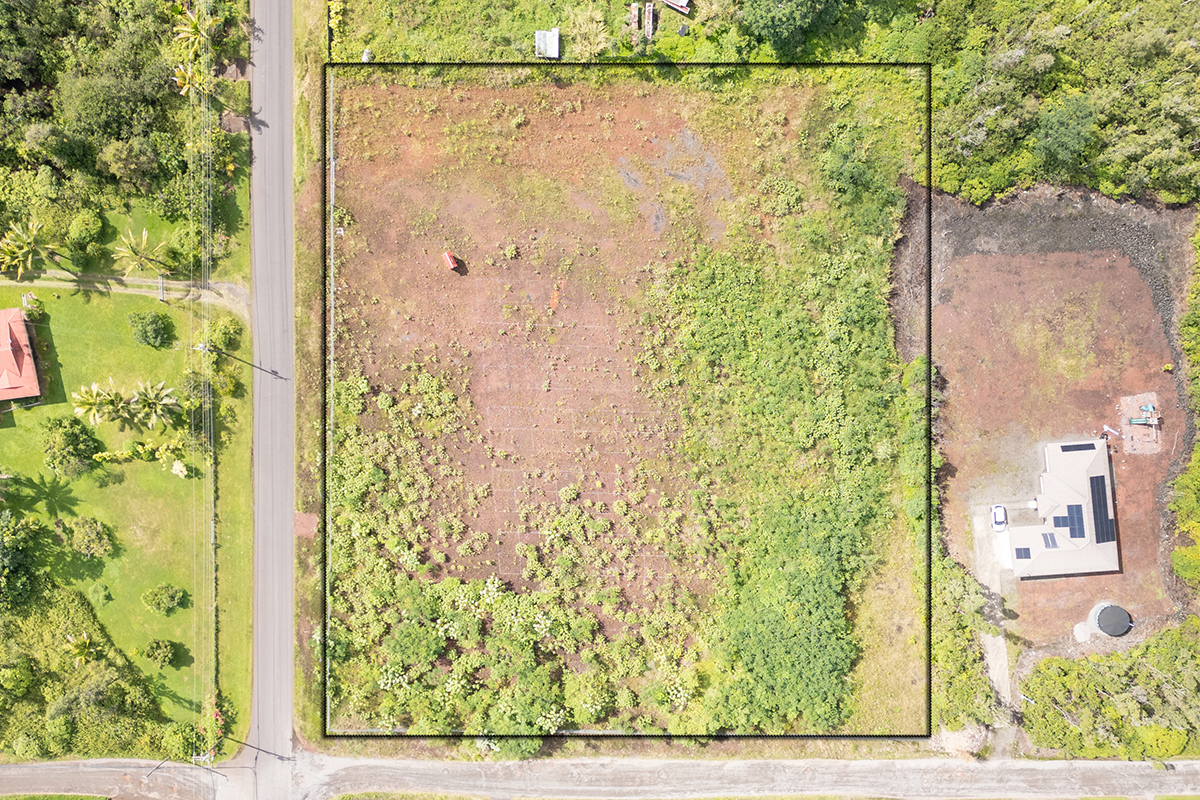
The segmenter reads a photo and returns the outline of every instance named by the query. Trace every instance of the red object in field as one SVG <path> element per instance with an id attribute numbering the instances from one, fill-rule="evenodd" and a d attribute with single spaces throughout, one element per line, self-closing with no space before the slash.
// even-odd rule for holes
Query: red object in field
<path id="1" fill-rule="evenodd" d="M 458 262 L 456 257 L 449 251 L 443 252 L 443 258 L 449 270 L 454 271 L 458 266 Z"/>

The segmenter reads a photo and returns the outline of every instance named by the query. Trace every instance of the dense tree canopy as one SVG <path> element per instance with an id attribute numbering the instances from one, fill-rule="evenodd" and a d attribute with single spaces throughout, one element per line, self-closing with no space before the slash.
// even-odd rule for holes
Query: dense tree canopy
<path id="1" fill-rule="evenodd" d="M 741 6 L 743 19 L 750 30 L 760 38 L 770 43 L 777 53 L 791 55 L 804 43 L 805 37 L 830 22 L 842 8 L 845 0 L 743 0 Z"/>

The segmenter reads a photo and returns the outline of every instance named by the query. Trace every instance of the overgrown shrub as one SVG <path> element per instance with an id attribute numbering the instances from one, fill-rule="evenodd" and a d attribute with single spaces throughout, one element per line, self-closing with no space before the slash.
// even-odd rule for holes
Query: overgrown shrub
<path id="1" fill-rule="evenodd" d="M 92 209 L 88 208 L 79 212 L 72 220 L 68 229 L 68 234 L 65 244 L 73 254 L 86 252 L 89 245 L 99 242 L 103 228 L 101 217 Z"/>
<path id="2" fill-rule="evenodd" d="M 147 608 L 159 614 L 168 615 L 182 603 L 185 594 L 183 590 L 166 583 L 162 583 L 157 586 L 144 592 L 141 596 L 141 600 Z"/>
<path id="3" fill-rule="evenodd" d="M 1129 759 L 1160 759 L 1198 751 L 1193 743 L 1200 730 L 1200 619 L 1192 615 L 1177 628 L 1164 629 L 1129 651 L 1071 659 L 1053 657 L 1040 661 L 1022 685 L 1024 726 L 1035 745 L 1058 749 L 1071 756 L 1098 758 L 1116 756 Z"/>
<path id="4" fill-rule="evenodd" d="M 43 444 L 45 455 L 45 465 L 56 474 L 70 478 L 79 477 L 94 468 L 96 464 L 92 457 L 105 448 L 96 437 L 91 427 L 75 416 L 52 417 L 43 423 Z"/>
<path id="5" fill-rule="evenodd" d="M 101 558 L 106 557 L 112 553 L 113 547 L 112 533 L 109 527 L 95 518 L 91 517 L 80 517 L 69 523 L 70 533 L 70 545 L 73 550 L 87 558 Z"/>
<path id="6" fill-rule="evenodd" d="M 172 642 L 161 639 L 151 639 L 143 652 L 146 658 L 161 669 L 164 669 L 171 665 L 174 660 L 175 654 L 175 646 Z"/>
<path id="7" fill-rule="evenodd" d="M 134 340 L 141 344 L 158 349 L 162 349 L 171 346 L 175 339 L 174 325 L 169 315 L 163 312 L 133 312 L 128 315 L 128 323 L 132 331 Z"/>
<path id="8" fill-rule="evenodd" d="M 28 550 L 34 539 L 41 531 L 41 525 L 36 520 L 18 517 L 12 510 L 0 510 L 0 610 L 6 610 L 17 606 L 27 597 L 33 572 L 33 558 Z"/>
<path id="9" fill-rule="evenodd" d="M 89 599 L 96 608 L 102 607 L 113 600 L 111 594 L 107 585 L 101 582 L 97 582 L 89 588 L 87 595 Z"/>

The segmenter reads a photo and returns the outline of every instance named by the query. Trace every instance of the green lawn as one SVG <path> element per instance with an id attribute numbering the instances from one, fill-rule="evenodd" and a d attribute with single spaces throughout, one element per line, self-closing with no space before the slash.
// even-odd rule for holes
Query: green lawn
<path id="1" fill-rule="evenodd" d="M 227 429 L 231 438 L 219 457 L 217 504 L 217 542 L 218 684 L 223 695 L 238 712 L 233 720 L 230 735 L 237 740 L 245 740 L 248 729 L 251 694 L 253 583 L 253 510 L 251 456 L 252 433 L 251 368 L 243 366 L 241 373 L 246 392 L 242 398 L 231 401 L 238 419 L 232 426 L 218 426 L 218 434 Z M 249 333 L 243 335 L 236 356 L 249 362 L 253 354 Z"/>
<path id="2" fill-rule="evenodd" d="M 211 659 L 201 657 L 212 641 L 211 616 L 196 607 L 197 591 L 208 579 L 202 547 L 205 540 L 203 485 L 199 479 L 180 479 L 154 461 L 112 465 L 79 479 L 64 482 L 44 468 L 39 423 L 51 417 L 73 413 L 70 393 L 91 382 L 111 383 L 129 394 L 140 380 L 178 385 L 182 371 L 193 354 L 187 345 L 193 325 L 187 305 L 167 306 L 142 296 L 60 291 L 57 300 L 49 290 L 38 291 L 48 313 L 35 327 L 36 346 L 43 362 L 48 383 L 45 404 L 0 415 L 0 463 L 6 471 L 30 480 L 23 505 L 51 524 L 55 517 L 93 516 L 114 527 L 117 548 L 113 556 L 101 562 L 78 558 L 56 542 L 49 542 L 41 554 L 56 576 L 85 593 L 98 581 L 106 584 L 113 599 L 96 610 L 114 642 L 128 654 L 158 637 L 180 644 L 175 665 L 162 671 L 140 656 L 131 658 L 154 685 L 165 712 L 174 719 L 190 721 L 212 679 L 199 676 L 198 669 L 211 666 Z M 167 310 L 174 322 L 179 340 L 173 348 L 160 351 L 134 342 L 125 319 L 135 310 Z M 145 609 L 139 595 L 163 581 L 186 590 L 189 599 L 167 617 Z M 132 439 L 162 441 L 163 434 L 120 430 L 115 422 L 99 424 L 96 433 L 109 451 Z M 0 287 L 0 308 L 18 306 L 21 288 L 10 283 Z"/>

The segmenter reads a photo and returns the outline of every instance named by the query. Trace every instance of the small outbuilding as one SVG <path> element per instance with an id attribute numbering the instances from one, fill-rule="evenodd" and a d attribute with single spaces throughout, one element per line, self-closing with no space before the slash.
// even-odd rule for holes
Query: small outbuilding
<path id="1" fill-rule="evenodd" d="M 555 59 L 560 59 L 560 35 L 559 28 L 555 27 L 547 31 L 535 30 L 535 56 L 540 58 Z"/>

